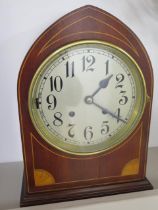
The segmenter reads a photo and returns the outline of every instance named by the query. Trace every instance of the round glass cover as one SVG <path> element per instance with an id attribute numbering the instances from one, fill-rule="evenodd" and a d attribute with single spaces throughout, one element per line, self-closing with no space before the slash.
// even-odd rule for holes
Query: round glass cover
<path id="1" fill-rule="evenodd" d="M 130 135 L 137 125 L 143 113 L 146 99 L 146 89 L 143 76 L 139 67 L 132 57 L 118 47 L 108 43 L 92 40 L 71 43 L 65 46 L 50 55 L 38 68 L 33 78 L 29 91 L 29 98 L 28 102 L 30 115 L 35 128 L 45 141 L 54 147 L 66 152 L 78 155 L 88 155 L 102 152 L 110 149 L 116 146 L 125 140 Z"/>

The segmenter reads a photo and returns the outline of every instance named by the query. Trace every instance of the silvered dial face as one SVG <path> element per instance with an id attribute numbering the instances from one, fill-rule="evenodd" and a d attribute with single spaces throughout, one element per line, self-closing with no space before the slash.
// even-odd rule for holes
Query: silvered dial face
<path id="1" fill-rule="evenodd" d="M 114 46 L 103 43 L 93 41 L 76 43 L 65 47 L 54 53 L 40 66 L 32 81 L 29 96 L 29 108 L 31 117 L 34 125 L 39 133 L 49 144 L 67 152 L 77 154 L 88 154 L 101 152 L 110 149 L 119 144 L 133 131 L 141 117 L 144 108 L 145 98 L 145 87 L 143 79 L 138 66 L 128 55 Z"/>

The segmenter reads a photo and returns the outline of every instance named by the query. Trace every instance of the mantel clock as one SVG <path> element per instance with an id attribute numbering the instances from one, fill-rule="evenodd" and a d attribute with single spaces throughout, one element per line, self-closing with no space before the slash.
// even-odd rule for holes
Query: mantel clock
<path id="1" fill-rule="evenodd" d="M 24 161 L 24 174 L 21 198 L 21 206 L 32 205 L 93 197 L 143 190 L 152 189 L 152 185 L 146 178 L 146 164 L 153 89 L 153 75 L 150 60 L 141 42 L 132 31 L 119 20 L 107 12 L 92 6 L 85 6 L 66 15 L 50 26 L 35 42 L 27 54 L 21 67 L 18 82 L 18 98 Z"/>

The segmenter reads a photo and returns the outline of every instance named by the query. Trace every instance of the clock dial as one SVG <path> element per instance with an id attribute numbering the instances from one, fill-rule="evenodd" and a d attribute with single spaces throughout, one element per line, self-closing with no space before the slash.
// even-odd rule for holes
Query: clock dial
<path id="1" fill-rule="evenodd" d="M 146 92 L 144 80 L 138 65 L 134 61 L 128 54 L 116 47 L 103 42 L 95 41 L 82 41 L 65 46 L 51 55 L 42 64 L 37 71 L 32 81 L 29 93 L 29 109 L 32 121 L 40 135 L 50 144 L 66 152 L 70 153 L 87 155 L 93 153 L 98 153 L 110 149 L 124 141 L 132 132 L 138 123 L 143 112 L 146 96 Z"/>

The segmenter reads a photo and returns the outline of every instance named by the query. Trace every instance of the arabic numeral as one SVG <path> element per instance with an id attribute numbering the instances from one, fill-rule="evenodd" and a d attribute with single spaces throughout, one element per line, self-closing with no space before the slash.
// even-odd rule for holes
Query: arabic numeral
<path id="1" fill-rule="evenodd" d="M 110 122 L 106 121 L 103 121 L 102 124 L 101 134 L 104 135 L 106 135 L 108 132 L 109 134 L 110 128 L 108 124 Z"/>
<path id="2" fill-rule="evenodd" d="M 124 94 L 126 94 L 126 91 L 120 91 L 120 94 L 122 94 L 122 97 L 119 101 L 120 106 L 121 105 L 125 105 L 128 101 L 128 97 Z"/>
<path id="3" fill-rule="evenodd" d="M 94 69 L 93 65 L 95 62 L 95 57 L 93 55 L 89 55 L 87 56 L 83 56 L 82 60 L 83 62 L 83 71 L 94 71 Z"/>
<path id="4" fill-rule="evenodd" d="M 73 133 L 73 129 L 75 125 L 76 124 L 68 124 L 69 129 L 68 132 L 68 136 L 72 138 L 75 136 L 74 131 Z"/>
<path id="5" fill-rule="evenodd" d="M 106 67 L 106 75 L 110 74 L 109 73 L 109 61 L 108 59 L 105 63 Z"/>
<path id="6" fill-rule="evenodd" d="M 121 110 L 122 109 L 118 108 L 115 113 L 117 117 L 116 121 L 117 119 L 117 123 L 121 122 L 120 121 L 121 115 L 120 116 Z"/>
<path id="7" fill-rule="evenodd" d="M 56 97 L 52 94 L 51 94 L 47 96 L 46 99 L 47 103 L 49 104 L 48 107 L 49 110 L 54 110 L 55 109 L 57 105 L 57 101 Z"/>
<path id="8" fill-rule="evenodd" d="M 61 77 L 60 76 L 56 76 L 55 79 L 52 75 L 50 78 L 50 90 L 52 91 L 56 90 L 54 91 L 60 92 L 62 90 L 63 86 L 63 82 Z"/>
<path id="9" fill-rule="evenodd" d="M 70 63 L 68 60 L 66 63 L 66 78 L 71 77 L 71 78 L 75 76 L 74 69 L 74 61 Z"/>
<path id="10" fill-rule="evenodd" d="M 60 112 L 56 112 L 54 115 L 54 119 L 53 122 L 54 126 L 57 126 L 58 127 L 62 125 L 63 124 L 62 115 Z"/>
<path id="11" fill-rule="evenodd" d="M 116 88 L 122 88 L 123 86 L 123 84 L 119 84 L 124 81 L 125 77 L 122 73 L 120 73 L 116 75 L 116 79 L 117 83 L 115 87 Z"/>
<path id="12" fill-rule="evenodd" d="M 92 127 L 91 126 L 87 126 L 84 130 L 84 138 L 88 141 L 90 141 L 93 137 Z"/>

